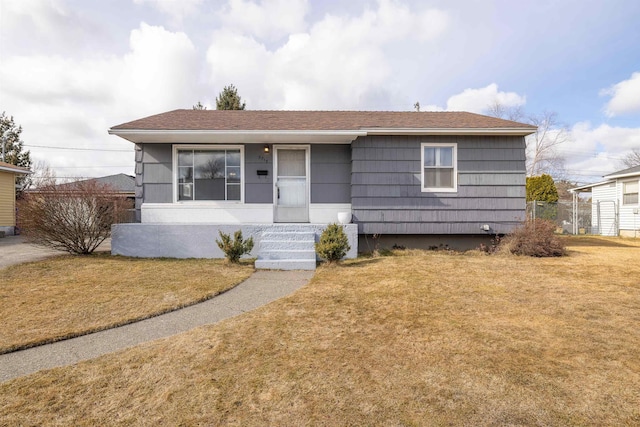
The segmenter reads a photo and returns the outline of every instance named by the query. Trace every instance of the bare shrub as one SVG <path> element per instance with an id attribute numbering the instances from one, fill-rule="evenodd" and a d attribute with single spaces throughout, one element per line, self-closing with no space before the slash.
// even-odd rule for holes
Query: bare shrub
<path id="1" fill-rule="evenodd" d="M 19 208 L 21 231 L 33 243 L 77 254 L 90 254 L 111 234 L 111 224 L 122 222 L 126 217 L 130 202 L 117 195 L 111 187 L 92 180 L 87 180 L 58 185 L 46 185 L 26 194 L 19 203 Z"/>
<path id="2" fill-rule="evenodd" d="M 500 246 L 510 253 L 518 255 L 523 255 L 535 257 L 556 257 L 566 255 L 566 250 L 564 244 L 555 233 L 556 225 L 551 221 L 541 219 L 527 220 L 525 223 L 503 239 Z"/>

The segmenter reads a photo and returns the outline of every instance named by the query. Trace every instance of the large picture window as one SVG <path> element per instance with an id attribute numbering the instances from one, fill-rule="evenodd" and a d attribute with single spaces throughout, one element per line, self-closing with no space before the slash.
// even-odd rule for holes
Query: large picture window
<path id="1" fill-rule="evenodd" d="M 212 201 L 240 201 L 242 181 L 241 154 L 240 148 L 197 149 L 177 148 L 177 201 L 197 200 Z"/>
<path id="2" fill-rule="evenodd" d="M 421 146 L 421 159 L 422 169 L 421 173 L 422 189 L 423 192 L 453 192 L 457 191 L 457 144 L 423 143 Z"/>
<path id="3" fill-rule="evenodd" d="M 639 202 L 639 181 L 630 181 L 628 182 L 623 182 L 623 205 L 637 205 Z"/>

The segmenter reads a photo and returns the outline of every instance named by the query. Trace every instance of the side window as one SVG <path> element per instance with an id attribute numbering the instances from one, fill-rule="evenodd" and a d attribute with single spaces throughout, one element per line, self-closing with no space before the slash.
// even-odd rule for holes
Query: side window
<path id="1" fill-rule="evenodd" d="M 457 144 L 421 143 L 421 160 L 422 168 L 421 175 L 423 192 L 457 192 Z"/>
<path id="2" fill-rule="evenodd" d="M 631 181 L 627 182 L 623 182 L 623 205 L 637 205 L 639 202 L 639 181 Z"/>

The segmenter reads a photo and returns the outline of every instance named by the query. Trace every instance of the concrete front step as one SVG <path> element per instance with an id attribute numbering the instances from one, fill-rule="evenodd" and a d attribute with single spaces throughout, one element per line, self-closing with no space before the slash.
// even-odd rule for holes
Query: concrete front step
<path id="1" fill-rule="evenodd" d="M 316 260 L 306 260 L 284 259 L 277 260 L 269 259 L 259 259 L 255 261 L 255 268 L 258 269 L 286 270 L 316 270 Z"/>
<path id="2" fill-rule="evenodd" d="M 260 252 L 268 252 L 274 250 L 281 250 L 285 248 L 288 250 L 308 250 L 315 249 L 315 241 L 290 240 L 292 241 L 274 240 L 264 240 L 264 239 L 260 241 Z"/>
<path id="3" fill-rule="evenodd" d="M 273 241 L 294 241 L 315 242 L 315 233 L 312 231 L 280 231 L 276 232 L 272 231 L 262 233 L 262 240 Z"/>
<path id="4" fill-rule="evenodd" d="M 256 269 L 306 270 L 315 270 L 316 266 L 315 241 L 315 232 L 307 227 L 301 226 L 281 226 L 283 227 L 272 228 L 262 234 L 260 242 L 260 246 L 258 254 L 258 259 L 255 264 Z"/>
<path id="5" fill-rule="evenodd" d="M 259 254 L 258 259 L 280 260 L 292 259 L 303 260 L 316 260 L 315 250 L 298 250 L 285 249 L 281 250 L 271 250 L 265 251 L 261 250 Z"/>

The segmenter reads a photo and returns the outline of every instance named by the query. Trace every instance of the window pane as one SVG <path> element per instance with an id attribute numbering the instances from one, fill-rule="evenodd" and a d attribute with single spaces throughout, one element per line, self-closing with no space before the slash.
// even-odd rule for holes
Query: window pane
<path id="1" fill-rule="evenodd" d="M 451 147 L 438 147 L 439 155 L 439 159 L 440 161 L 438 165 L 441 166 L 446 166 L 450 167 L 452 166 L 453 158 L 452 160 L 453 154 L 453 148 Z"/>
<path id="2" fill-rule="evenodd" d="M 179 152 L 178 150 L 178 166 L 192 166 L 193 164 L 193 151 L 180 150 Z"/>
<path id="3" fill-rule="evenodd" d="M 427 168 L 425 168 L 424 173 L 424 182 L 423 184 L 424 188 L 432 188 L 436 187 L 437 173 L 437 169 Z"/>
<path id="4" fill-rule="evenodd" d="M 306 154 L 305 150 L 285 150 L 281 149 L 277 151 L 278 161 L 278 168 L 277 172 L 279 177 L 306 176 Z"/>
<path id="5" fill-rule="evenodd" d="M 193 168 L 189 167 L 179 167 L 179 183 L 183 183 L 192 182 L 193 180 Z"/>
<path id="6" fill-rule="evenodd" d="M 224 178 L 225 174 L 225 158 L 224 151 L 195 151 L 194 156 L 195 178 L 198 179 L 203 179 Z"/>
<path id="7" fill-rule="evenodd" d="M 216 178 L 214 179 L 195 179 L 195 200 L 225 200 L 225 178 Z"/>
<path id="8" fill-rule="evenodd" d="M 230 183 L 240 183 L 241 174 L 239 166 L 235 166 L 233 167 L 227 167 L 227 182 Z"/>
<path id="9" fill-rule="evenodd" d="M 192 184 L 188 183 L 190 184 L 179 184 L 178 196 L 178 200 L 192 200 L 193 193 L 192 190 Z"/>
<path id="10" fill-rule="evenodd" d="M 225 153 L 227 153 L 227 166 L 240 166 L 240 150 L 229 150 Z"/>
<path id="11" fill-rule="evenodd" d="M 239 201 L 240 199 L 240 189 L 241 189 L 240 185 L 236 184 L 228 184 L 227 187 L 227 200 L 235 200 Z"/>
<path id="12" fill-rule="evenodd" d="M 424 166 L 436 166 L 436 148 L 434 147 L 425 147 L 424 150 Z"/>
<path id="13" fill-rule="evenodd" d="M 424 168 L 424 188 L 453 188 L 453 169 L 445 168 Z"/>
<path id="14" fill-rule="evenodd" d="M 623 192 L 626 194 L 631 193 L 638 193 L 639 189 L 639 187 L 638 182 L 626 182 L 628 183 L 624 183 L 624 188 Z"/>
<path id="15" fill-rule="evenodd" d="M 438 187 L 445 188 L 453 188 L 453 169 L 440 169 L 438 170 L 439 176 L 439 183 Z"/>

